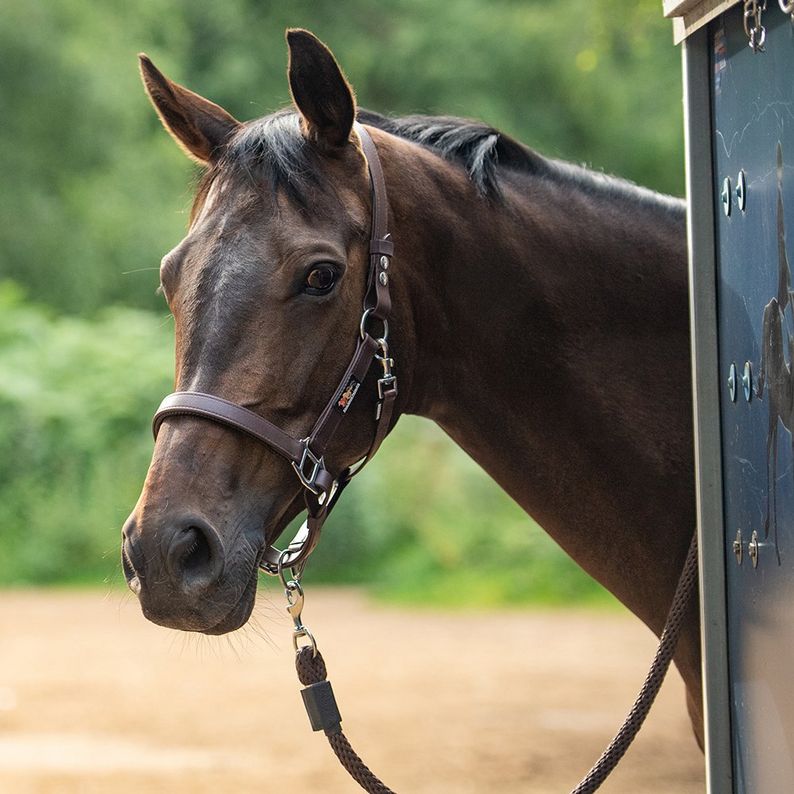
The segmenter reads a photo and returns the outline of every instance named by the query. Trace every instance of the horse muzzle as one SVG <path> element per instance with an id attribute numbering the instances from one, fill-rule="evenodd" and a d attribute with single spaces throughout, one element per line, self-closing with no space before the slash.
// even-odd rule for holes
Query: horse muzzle
<path id="1" fill-rule="evenodd" d="M 123 528 L 122 563 L 128 586 L 138 596 L 144 615 L 151 621 L 170 628 L 209 633 L 222 633 L 233 630 L 244 624 L 250 615 L 255 600 L 258 554 L 241 538 L 236 539 L 238 544 L 244 543 L 249 553 L 236 555 L 236 565 L 230 558 L 221 535 L 209 521 L 195 514 L 176 515 L 158 521 L 158 527 L 149 527 L 143 533 L 140 520 L 134 512 Z"/>

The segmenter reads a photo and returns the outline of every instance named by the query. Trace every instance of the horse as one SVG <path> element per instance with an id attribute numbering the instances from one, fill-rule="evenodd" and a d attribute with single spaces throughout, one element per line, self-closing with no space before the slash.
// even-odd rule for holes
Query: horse
<path id="1" fill-rule="evenodd" d="M 288 30 L 290 107 L 247 123 L 164 76 L 144 54 L 139 57 L 144 87 L 162 123 L 180 147 L 204 168 L 184 239 L 161 260 L 161 289 L 175 320 L 175 388 L 223 398 L 276 425 L 294 438 L 304 438 L 334 392 L 356 346 L 370 258 L 367 248 L 373 202 L 363 143 L 368 136 L 382 165 L 394 253 L 390 269 L 389 361 L 395 360 L 400 384 L 387 430 L 405 413 L 431 418 L 584 568 L 659 636 L 696 524 L 685 203 L 619 179 L 547 158 L 484 123 L 443 116 L 386 117 L 357 107 L 354 91 L 331 51 L 307 30 Z M 124 573 L 148 620 L 178 629 L 222 635 L 243 625 L 252 613 L 259 565 L 265 550 L 304 507 L 300 468 L 253 438 L 198 415 L 176 415 L 162 423 L 139 500 L 122 531 Z M 329 472 L 341 472 L 366 456 L 372 444 L 378 395 L 371 378 L 362 382 L 324 459 Z M 688 608 L 674 660 L 686 686 L 687 705 L 697 742 L 703 740 L 699 616 L 695 598 Z"/>
<path id="2" fill-rule="evenodd" d="M 785 359 L 788 352 L 788 362 L 794 361 L 794 337 L 789 330 L 790 326 L 786 319 L 786 309 L 790 312 L 794 298 L 791 285 L 791 271 L 786 249 L 786 240 L 783 195 L 783 158 L 781 145 L 778 141 L 776 155 L 776 175 L 777 197 L 776 211 L 779 277 L 777 295 L 764 307 L 762 324 L 761 357 L 755 392 L 758 399 L 763 399 L 766 391 L 769 405 L 769 413 L 766 456 L 768 488 L 764 522 L 764 535 L 767 539 L 772 527 L 775 552 L 780 563 L 780 558 L 777 537 L 777 440 L 779 421 L 788 432 L 793 445 L 794 441 L 791 437 L 794 426 L 794 379 L 791 366 Z"/>

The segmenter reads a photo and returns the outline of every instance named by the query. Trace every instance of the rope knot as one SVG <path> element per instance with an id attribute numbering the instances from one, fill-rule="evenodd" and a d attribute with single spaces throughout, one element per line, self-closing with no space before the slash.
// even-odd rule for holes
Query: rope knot
<path id="1" fill-rule="evenodd" d="M 309 686 L 324 681 L 327 677 L 327 672 L 325 662 L 319 650 L 314 654 L 312 646 L 306 646 L 299 649 L 296 655 L 295 661 L 297 674 L 300 681 L 304 686 Z"/>

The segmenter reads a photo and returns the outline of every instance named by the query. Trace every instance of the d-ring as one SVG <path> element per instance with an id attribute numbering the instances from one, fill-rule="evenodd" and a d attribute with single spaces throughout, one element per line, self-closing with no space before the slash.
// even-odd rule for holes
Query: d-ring
<path id="1" fill-rule="evenodd" d="M 360 335 L 362 340 L 365 339 L 367 332 L 365 327 L 368 319 L 374 309 L 370 307 L 363 312 L 360 323 Z M 382 320 L 383 326 L 383 333 L 380 338 L 386 340 L 388 337 L 389 328 L 387 319 L 383 318 Z"/>

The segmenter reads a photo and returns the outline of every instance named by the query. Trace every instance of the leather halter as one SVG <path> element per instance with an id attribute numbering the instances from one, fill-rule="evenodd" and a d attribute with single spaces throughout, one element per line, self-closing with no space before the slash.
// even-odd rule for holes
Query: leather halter
<path id="1" fill-rule="evenodd" d="M 371 230 L 368 278 L 358 342 L 354 354 L 335 391 L 306 438 L 296 439 L 265 418 L 237 404 L 213 395 L 187 391 L 175 392 L 165 397 L 153 418 L 153 432 L 155 439 L 163 422 L 170 417 L 182 415 L 198 416 L 245 433 L 268 446 L 290 462 L 303 486 L 308 518 L 286 549 L 281 551 L 270 545 L 265 548 L 260 565 L 267 573 L 278 574 L 282 568 L 301 568 L 318 541 L 323 524 L 343 489 L 374 455 L 388 432 L 397 395 L 397 383 L 388 349 L 388 318 L 391 306 L 388 269 L 393 252 L 393 243 L 387 230 L 387 198 L 384 178 L 377 150 L 366 128 L 356 121 L 354 127 L 360 139 L 367 164 L 371 186 Z M 335 475 L 325 465 L 324 454 L 376 358 L 384 369 L 377 383 L 378 398 L 373 441 L 365 457 L 353 468 L 347 468 Z M 382 336 L 374 336 L 369 332 L 370 320 L 379 321 L 383 328 Z"/>

